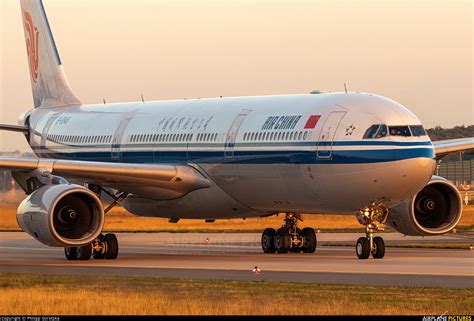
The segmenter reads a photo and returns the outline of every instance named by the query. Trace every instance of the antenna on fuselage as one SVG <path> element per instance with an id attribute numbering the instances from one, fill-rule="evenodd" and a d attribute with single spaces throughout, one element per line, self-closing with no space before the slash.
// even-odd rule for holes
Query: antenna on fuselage
<path id="1" fill-rule="evenodd" d="M 346 83 L 344 83 L 345 92 L 347 95 L 348 92 Z"/>
<path id="2" fill-rule="evenodd" d="M 145 103 L 144 97 L 142 93 L 141 96 L 142 103 Z"/>
<path id="3" fill-rule="evenodd" d="M 103 103 L 105 106 L 106 102 L 105 97 L 103 100 Z"/>

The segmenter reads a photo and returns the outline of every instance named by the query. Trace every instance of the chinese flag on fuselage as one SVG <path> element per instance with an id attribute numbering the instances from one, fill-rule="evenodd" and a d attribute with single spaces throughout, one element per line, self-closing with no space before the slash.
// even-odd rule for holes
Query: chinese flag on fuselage
<path id="1" fill-rule="evenodd" d="M 307 121 L 305 125 L 304 129 L 314 129 L 316 126 L 318 122 L 321 117 L 320 115 L 311 115 Z"/>

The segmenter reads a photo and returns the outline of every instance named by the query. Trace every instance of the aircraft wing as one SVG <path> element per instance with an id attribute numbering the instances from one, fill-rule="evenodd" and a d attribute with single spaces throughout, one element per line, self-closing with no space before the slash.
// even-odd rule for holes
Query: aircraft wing
<path id="1" fill-rule="evenodd" d="M 177 165 L 169 164 L 136 164 L 97 162 L 68 160 L 59 160 L 39 158 L 0 157 L 0 169 L 7 170 L 23 175 L 38 170 L 69 179 L 73 179 L 117 189 L 146 197 L 153 196 L 157 199 L 170 199 L 179 197 L 197 189 L 205 188 L 211 186 L 211 182 L 198 170 L 191 165 L 181 164 Z"/>
<path id="2" fill-rule="evenodd" d="M 449 140 L 445 140 L 433 142 L 434 147 L 437 158 L 441 158 L 446 155 L 450 153 L 465 151 L 470 150 L 474 150 L 474 137 L 468 137 L 470 138 L 455 139 Z"/>

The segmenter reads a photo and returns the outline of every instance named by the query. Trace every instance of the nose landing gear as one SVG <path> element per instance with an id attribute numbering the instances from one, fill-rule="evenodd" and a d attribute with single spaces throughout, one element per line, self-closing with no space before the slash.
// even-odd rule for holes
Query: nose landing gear
<path id="1" fill-rule="evenodd" d="M 304 228 L 302 231 L 298 226 L 298 221 L 302 221 L 301 214 L 287 213 L 284 222 L 283 226 L 276 231 L 272 228 L 267 228 L 262 234 L 261 244 L 264 253 L 301 253 L 299 252 L 308 253 L 312 253 L 315 251 L 317 243 L 316 234 L 313 228 Z"/>
<path id="2" fill-rule="evenodd" d="M 359 238 L 356 243 L 356 254 L 359 259 L 367 259 L 371 254 L 374 259 L 380 259 L 384 257 L 385 253 L 385 245 L 384 240 L 380 237 L 374 237 L 374 233 L 385 230 L 380 225 L 384 224 L 387 218 L 389 212 L 387 208 L 380 206 L 373 206 L 373 207 L 360 210 L 358 215 L 356 216 L 360 224 L 365 225 L 366 237 Z"/>

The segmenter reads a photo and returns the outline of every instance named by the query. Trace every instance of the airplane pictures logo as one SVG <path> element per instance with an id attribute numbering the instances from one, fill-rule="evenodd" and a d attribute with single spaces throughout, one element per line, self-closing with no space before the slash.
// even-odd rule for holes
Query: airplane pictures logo
<path id="1" fill-rule="evenodd" d="M 26 39 L 27 52 L 29 60 L 30 70 L 32 79 L 35 84 L 38 78 L 39 62 L 39 33 L 38 29 L 34 26 L 32 18 L 29 12 L 23 11 L 25 28 L 28 34 L 27 41 Z"/>

